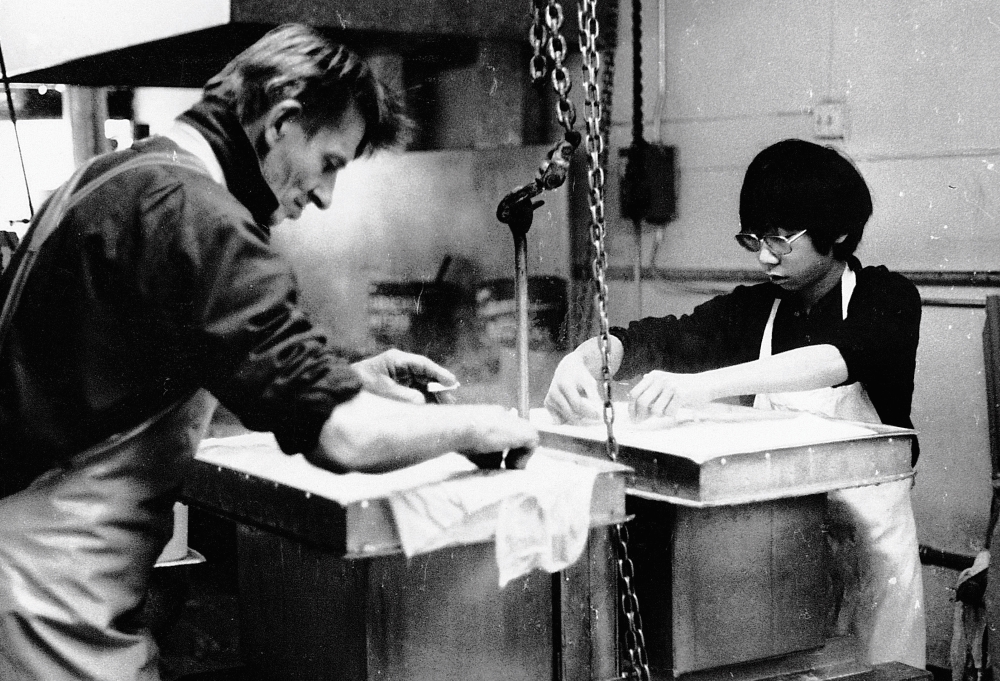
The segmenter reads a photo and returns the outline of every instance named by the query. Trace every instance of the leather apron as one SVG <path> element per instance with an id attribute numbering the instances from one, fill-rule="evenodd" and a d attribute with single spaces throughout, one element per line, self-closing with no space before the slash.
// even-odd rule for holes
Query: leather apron
<path id="1" fill-rule="evenodd" d="M 921 669 L 925 666 L 926 633 L 921 570 L 914 518 L 910 499 L 911 479 L 905 479 L 882 484 L 834 491 L 828 494 L 827 520 L 833 560 L 834 584 L 832 623 L 835 635 L 852 635 L 858 638 L 868 664 L 899 661 Z M 758 408 L 805 411 L 833 418 L 874 423 L 882 423 L 863 386 L 856 382 L 850 385 L 795 392 L 758 394 L 753 405 Z M 842 318 L 846 319 L 849 303 L 856 284 L 856 274 L 847 266 L 841 279 Z M 780 299 L 773 304 L 761 343 L 760 358 L 771 357 L 773 327 Z"/>
<path id="2" fill-rule="evenodd" d="M 59 463 L 21 491 L 0 500 L 0 678 L 22 681 L 156 681 L 159 677 L 157 647 L 140 617 L 154 563 L 171 536 L 174 501 L 214 407 L 214 399 L 202 390 L 165 408 L 131 430 L 117 434 Z M 6 333 L 25 282 L 41 243 L 56 228 L 72 204 L 115 175 L 140 165 L 180 163 L 205 171 L 191 159 L 173 154 L 148 153 L 132 158 L 77 190 L 83 168 L 55 194 L 36 226 L 0 316 L 0 345 Z"/>

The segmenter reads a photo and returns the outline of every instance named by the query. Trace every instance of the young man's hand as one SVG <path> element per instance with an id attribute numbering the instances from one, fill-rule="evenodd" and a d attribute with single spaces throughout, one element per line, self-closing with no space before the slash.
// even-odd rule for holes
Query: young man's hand
<path id="1" fill-rule="evenodd" d="M 597 379 L 602 375 L 602 355 L 597 338 L 591 338 L 579 345 L 576 349 L 561 360 L 554 373 L 544 404 L 553 417 L 562 422 L 569 422 L 587 419 L 601 419 L 603 414 L 603 401 Z M 612 377 L 616 374 L 622 362 L 623 348 L 621 340 L 611 335 L 608 339 L 608 368 Z"/>
<path id="2" fill-rule="evenodd" d="M 562 422 L 570 422 L 586 419 L 601 419 L 603 401 L 600 395 L 597 381 L 586 364 L 584 357 L 578 352 L 572 352 L 562 359 L 555 370 L 545 399 L 544 404 L 553 417 Z"/>
<path id="3" fill-rule="evenodd" d="M 634 420 L 639 421 L 649 418 L 674 415 L 681 407 L 696 407 L 712 401 L 717 396 L 713 394 L 706 374 L 683 374 L 655 370 L 646 374 L 630 392 L 630 414 Z"/>

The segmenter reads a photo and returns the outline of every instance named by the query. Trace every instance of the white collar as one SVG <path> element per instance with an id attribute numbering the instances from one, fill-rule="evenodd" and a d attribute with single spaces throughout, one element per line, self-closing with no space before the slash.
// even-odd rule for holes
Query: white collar
<path id="1" fill-rule="evenodd" d="M 178 146 L 199 158 L 206 167 L 211 178 L 219 184 L 226 186 L 225 175 L 217 157 L 205 137 L 194 127 L 179 120 L 174 122 L 172 128 L 163 135 L 175 142 Z"/>

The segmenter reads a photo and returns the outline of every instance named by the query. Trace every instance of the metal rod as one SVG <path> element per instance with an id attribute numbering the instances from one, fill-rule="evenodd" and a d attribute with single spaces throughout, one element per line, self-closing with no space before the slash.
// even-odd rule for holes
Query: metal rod
<path id="1" fill-rule="evenodd" d="M 20 162 L 30 216 L 34 217 L 34 210 L 23 154 L 21 143 L 19 135 L 16 114 L 11 92 L 11 87 L 2 50 L 0 46 L 0 75 L 3 81 L 10 119 L 13 127 L 14 136 Z"/>
<path id="2" fill-rule="evenodd" d="M 642 267 L 642 278 L 648 280 L 667 280 L 681 282 L 697 282 L 706 280 L 742 283 L 759 283 L 767 279 L 761 270 L 741 269 L 676 268 L 651 265 Z M 967 287 L 1000 287 L 1000 270 L 982 271 L 919 271 L 895 270 L 916 285 Z M 627 281 L 634 278 L 634 268 L 619 266 L 607 267 L 606 275 L 609 281 Z M 586 267 L 578 267 L 574 272 L 574 277 L 580 280 L 586 280 L 590 275 L 590 270 Z"/>
<path id="3" fill-rule="evenodd" d="M 528 362 L 529 340 L 528 309 L 528 284 L 526 267 L 527 255 L 527 246 L 526 231 L 514 230 L 513 234 L 515 250 L 515 292 L 517 323 L 517 335 L 516 348 L 519 373 L 519 388 L 518 409 L 520 417 L 527 418 L 529 414 L 529 373 Z"/>
<path id="4" fill-rule="evenodd" d="M 633 264 L 633 279 L 635 287 L 635 297 L 637 309 L 636 319 L 643 318 L 642 273 L 642 221 L 637 219 L 633 225 L 634 229 L 633 232 L 635 248 L 635 258 Z"/>

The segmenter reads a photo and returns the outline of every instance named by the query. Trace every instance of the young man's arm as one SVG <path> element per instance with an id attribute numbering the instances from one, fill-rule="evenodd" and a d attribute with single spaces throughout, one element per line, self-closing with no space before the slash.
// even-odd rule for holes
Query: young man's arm
<path id="1" fill-rule="evenodd" d="M 903 277 L 881 268 L 872 267 L 859 271 L 858 284 L 851 302 L 851 313 L 830 339 L 816 339 L 836 346 L 845 360 L 851 381 L 857 381 L 863 385 L 884 423 L 911 428 L 910 412 L 916 366 L 916 357 L 920 331 L 922 305 L 920 295 L 915 286 Z"/>
<path id="2" fill-rule="evenodd" d="M 680 316 L 651 317 L 629 323 L 628 329 L 615 330 L 609 340 L 609 368 L 612 376 L 622 373 L 626 379 L 648 372 L 652 369 L 668 367 L 690 373 L 753 358 L 755 354 L 745 349 L 745 337 L 760 333 L 773 297 L 759 287 L 737 287 L 732 293 L 718 296 L 696 307 L 692 314 Z M 597 380 L 601 371 L 601 358 L 597 338 L 592 338 L 579 346 L 561 361 L 555 372 L 544 404 L 555 418 L 568 421 L 584 418 L 600 418 L 603 402 Z"/>
<path id="3" fill-rule="evenodd" d="M 748 394 L 810 390 L 839 385 L 848 379 L 848 370 L 840 351 L 832 345 L 817 345 L 799 348 L 768 357 L 709 371 L 687 374 L 653 371 L 645 375 L 630 393 L 636 419 L 671 414 L 681 407 L 694 406 L 722 398 Z"/>
<path id="4" fill-rule="evenodd" d="M 833 345 L 819 345 L 800 348 L 762 359 L 697 373 L 674 373 L 662 371 L 652 371 L 646 374 L 630 393 L 636 419 L 674 413 L 679 407 L 694 406 L 727 397 L 764 392 L 777 392 L 807 390 L 838 385 L 848 379 L 847 367 L 839 351 Z M 544 405 L 557 417 L 568 421 L 583 418 L 600 418 L 602 401 L 597 380 L 600 375 L 601 361 L 597 338 L 585 342 L 561 361 L 556 370 Z M 612 336 L 609 345 L 609 367 L 613 376 L 622 362 L 623 347 L 620 340 Z"/>

